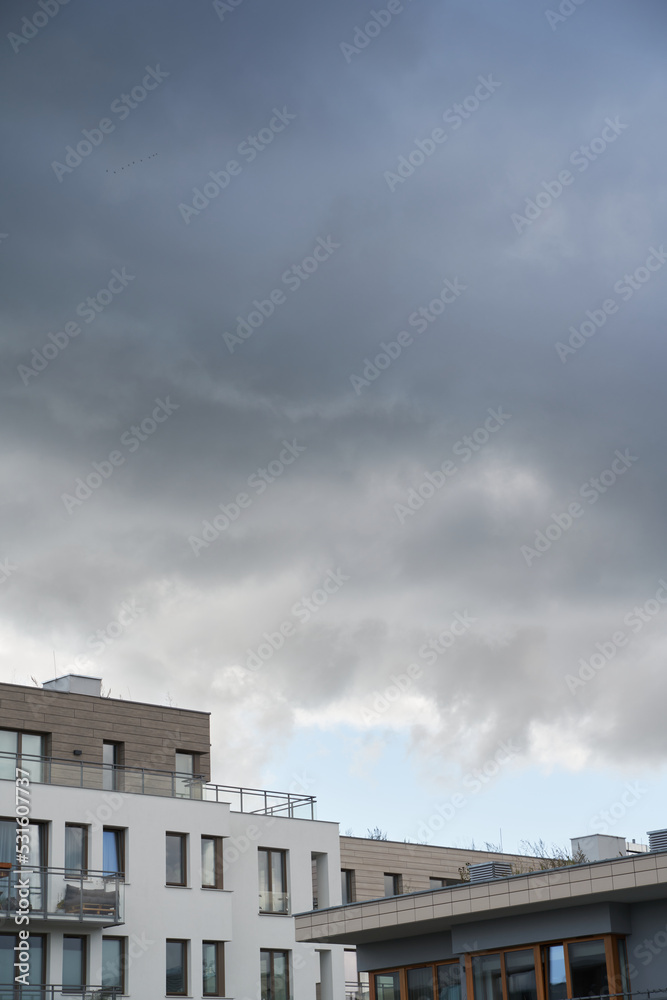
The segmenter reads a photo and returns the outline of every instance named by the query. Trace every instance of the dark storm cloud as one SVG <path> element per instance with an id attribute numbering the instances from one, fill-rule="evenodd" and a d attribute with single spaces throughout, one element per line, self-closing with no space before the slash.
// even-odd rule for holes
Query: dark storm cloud
<path id="1" fill-rule="evenodd" d="M 243 2 L 221 19 L 212 3 L 71 2 L 14 52 L 7 38 L 34 9 L 26 3 L 5 4 L 2 84 L 10 94 L 3 252 L 4 556 L 15 567 L 2 585 L 7 676 L 47 675 L 54 645 L 62 666 L 103 671 L 112 688 L 131 684 L 134 698 L 214 701 L 234 739 L 258 760 L 295 711 L 326 719 L 343 703 L 355 722 L 370 697 L 458 612 L 476 617 L 477 628 L 424 674 L 418 690 L 440 721 L 415 729 L 415 744 L 427 757 L 468 731 L 470 752 L 484 755 L 510 734 L 526 745 L 574 729 L 587 754 L 664 758 L 665 745 L 643 725 L 641 681 L 659 686 L 660 617 L 589 686 L 573 695 L 564 680 L 634 606 L 650 598 L 667 568 L 664 526 L 664 309 L 667 267 L 638 272 L 667 239 L 663 180 L 664 82 L 661 5 L 585 2 L 555 27 L 534 3 L 408 3 L 356 53 L 347 48 L 372 15 L 360 5 Z M 456 461 L 456 475 L 401 521 L 395 510 L 446 460 Z M 576 501 L 584 512 L 529 563 L 522 552 Z M 295 632 L 256 672 L 235 669 L 286 621 Z M 580 492 L 627 449 L 637 460 L 591 503 Z M 305 620 L 293 612 L 333 570 L 350 578 Z M 69 171 L 53 168 L 105 117 L 115 126 Z M 556 350 L 611 297 L 618 308 L 571 353 Z M 461 444 L 500 406 L 512 417 L 465 459 Z M 123 113 L 113 103 L 140 86 L 150 68 L 167 76 Z M 142 609 L 119 637 L 108 637 L 108 627 L 128 600 Z M 260 476 L 279 456 L 286 440 L 306 449 L 277 475 Z M 413 338 L 383 371 L 373 361 L 404 329 Z M 464 290 L 435 316 L 445 279 Z M 239 166 L 212 197 L 210 183 L 233 159 Z M 624 714 L 624 736 L 609 737 L 606 721 Z M 174 408 L 164 423 L 152 420 L 159 399 Z M 102 631 L 102 652 L 93 652 L 89 638 Z M 517 228 L 512 215 L 538 215 Z"/>

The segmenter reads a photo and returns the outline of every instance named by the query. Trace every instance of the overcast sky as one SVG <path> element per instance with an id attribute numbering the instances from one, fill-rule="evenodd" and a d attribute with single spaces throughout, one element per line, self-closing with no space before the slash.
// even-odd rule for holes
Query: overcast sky
<path id="1" fill-rule="evenodd" d="M 598 831 L 638 837 L 667 823 L 665 436 L 665 306 L 667 283 L 664 2 L 477 0 L 308 3 L 303 0 L 69 0 L 9 0 L 3 6 L 2 86 L 8 114 L 0 241 L 2 271 L 3 505 L 0 659 L 3 680 L 31 684 L 69 671 L 100 676 L 111 695 L 212 711 L 215 781 L 306 788 L 320 799 L 320 815 L 360 834 L 378 822 L 394 837 L 456 843 L 556 839 Z M 446 823 L 419 828 L 459 793 Z"/>

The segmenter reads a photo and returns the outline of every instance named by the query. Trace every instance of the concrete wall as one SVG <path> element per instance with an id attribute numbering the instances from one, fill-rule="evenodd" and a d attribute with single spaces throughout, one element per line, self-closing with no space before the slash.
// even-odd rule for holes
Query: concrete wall
<path id="1" fill-rule="evenodd" d="M 175 750 L 183 750 L 200 755 L 198 769 L 208 781 L 210 774 L 210 744 L 209 713 L 80 694 L 44 690 L 30 687 L 0 683 L 0 724 L 3 728 L 24 730 L 51 735 L 47 753 L 55 757 L 76 761 L 102 762 L 102 743 L 106 740 L 124 744 L 124 764 L 128 766 L 171 770 L 175 770 Z M 73 756 L 73 749 L 82 749 L 81 757 Z"/>

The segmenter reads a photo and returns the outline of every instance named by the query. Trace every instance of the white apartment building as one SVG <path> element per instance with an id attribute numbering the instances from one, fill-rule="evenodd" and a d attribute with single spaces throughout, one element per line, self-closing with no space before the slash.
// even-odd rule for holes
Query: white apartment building
<path id="1" fill-rule="evenodd" d="M 299 791 L 280 793 L 215 785 L 208 780 L 209 731 L 207 714 L 100 697 L 99 680 L 69 676 L 37 688 L 0 684 L 0 1000 L 56 1000 L 73 996 L 86 1000 L 126 996 L 144 1000 L 160 1000 L 164 997 L 225 997 L 244 1000 L 342 1000 L 345 988 L 343 947 L 296 943 L 292 913 L 312 910 L 314 897 L 321 908 L 341 904 L 341 887 L 338 824 L 314 820 L 314 798 Z M 16 796 L 16 770 L 28 783 Z"/>

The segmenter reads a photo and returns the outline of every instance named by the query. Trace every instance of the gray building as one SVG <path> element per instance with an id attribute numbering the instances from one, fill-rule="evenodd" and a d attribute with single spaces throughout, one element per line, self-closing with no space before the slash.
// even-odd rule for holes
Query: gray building
<path id="1" fill-rule="evenodd" d="M 302 942 L 356 946 L 359 973 L 368 977 L 370 1000 L 558 1000 L 615 995 L 664 999 L 667 995 L 667 837 L 660 831 L 650 835 L 650 850 L 581 864 L 511 876 L 500 868 L 471 873 L 471 882 L 437 889 L 372 900 L 296 915 L 296 937 Z"/>

